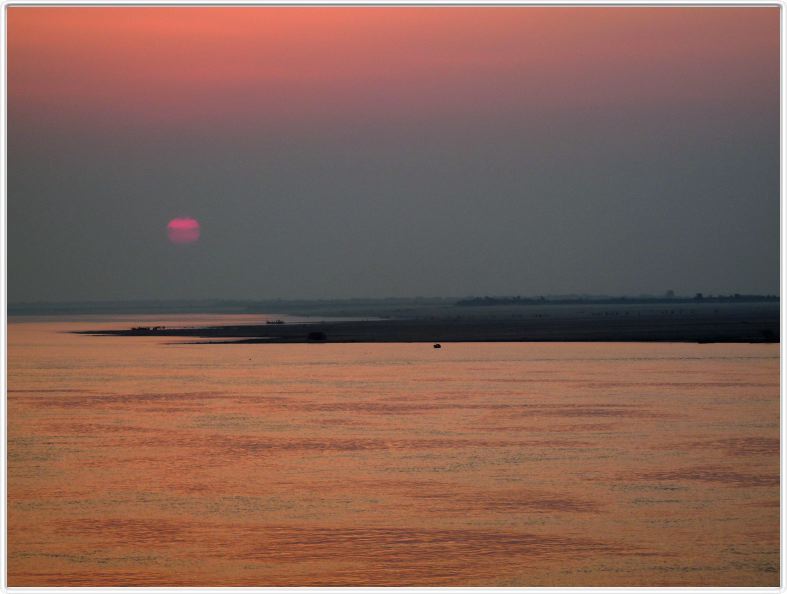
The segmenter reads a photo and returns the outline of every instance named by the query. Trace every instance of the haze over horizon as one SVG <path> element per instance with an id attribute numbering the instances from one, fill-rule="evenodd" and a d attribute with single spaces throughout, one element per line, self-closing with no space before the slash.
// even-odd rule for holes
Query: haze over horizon
<path id="1" fill-rule="evenodd" d="M 8 14 L 8 302 L 169 299 L 304 299 L 374 297 L 576 294 L 779 294 L 779 8 L 538 8 L 534 7 L 414 8 L 77 8 L 9 7 Z M 185 216 L 200 221 L 198 240 L 178 245 L 168 240 L 168 222 Z"/>
<path id="2" fill-rule="evenodd" d="M 664 292 L 658 294 L 654 293 L 645 293 L 618 295 L 577 293 L 564 294 L 504 295 L 479 294 L 446 296 L 438 295 L 418 295 L 370 297 L 366 296 L 306 298 L 290 297 L 249 298 L 245 299 L 204 297 L 191 299 L 161 299 L 149 298 L 127 299 L 94 299 L 54 301 L 18 301 L 9 303 L 9 307 L 40 306 L 64 306 L 94 303 L 108 306 L 117 305 L 153 304 L 157 303 L 170 306 L 208 304 L 228 304 L 237 303 L 246 304 L 278 302 L 287 303 L 332 302 L 338 304 L 350 302 L 448 302 L 469 301 L 488 298 L 494 300 L 502 301 L 519 297 L 524 300 L 537 300 L 543 298 L 548 303 L 568 299 L 585 300 L 589 302 L 628 299 L 634 301 L 641 299 L 689 301 L 702 300 L 710 302 L 715 299 L 730 300 L 739 298 L 743 300 L 779 297 L 779 292 L 768 294 L 740 293 L 726 292 L 702 294 L 698 299 L 697 293 L 668 295 Z"/>

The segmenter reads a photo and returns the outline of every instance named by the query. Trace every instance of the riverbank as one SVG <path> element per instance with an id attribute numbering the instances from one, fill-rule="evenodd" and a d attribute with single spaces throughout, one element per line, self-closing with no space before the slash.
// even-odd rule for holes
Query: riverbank
<path id="1" fill-rule="evenodd" d="M 194 339 L 215 343 L 305 343 L 478 342 L 674 342 L 717 343 L 779 343 L 779 304 L 722 304 L 674 306 L 647 306 L 641 305 L 553 306 L 515 308 L 475 308 L 471 316 L 457 308 L 436 308 L 414 313 L 412 318 L 360 321 L 318 321 L 310 323 L 278 324 L 253 324 L 182 328 L 158 327 L 139 327 L 120 330 L 84 330 L 81 334 L 121 336 L 165 336 Z"/>

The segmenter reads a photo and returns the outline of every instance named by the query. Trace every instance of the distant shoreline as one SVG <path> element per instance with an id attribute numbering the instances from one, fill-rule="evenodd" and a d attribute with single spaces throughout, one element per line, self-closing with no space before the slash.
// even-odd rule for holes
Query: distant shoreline
<path id="1" fill-rule="evenodd" d="M 467 311 L 492 307 L 516 307 L 523 311 L 539 307 L 566 306 L 595 307 L 608 305 L 621 306 L 644 305 L 670 307 L 688 305 L 729 304 L 779 304 L 779 295 L 755 295 L 743 294 L 721 295 L 703 295 L 699 293 L 693 296 L 638 296 L 572 295 L 537 297 L 511 296 L 450 298 L 444 297 L 323 299 L 227 300 L 223 299 L 185 300 L 80 301 L 66 302 L 18 302 L 9 304 L 7 310 L 8 316 L 19 316 L 115 314 L 267 314 L 354 316 L 379 316 L 408 317 L 415 312 L 430 309 L 439 309 L 446 315 L 465 315 Z"/>
<path id="2" fill-rule="evenodd" d="M 358 321 L 319 321 L 306 323 L 233 325 L 189 328 L 139 327 L 122 330 L 85 330 L 76 333 L 103 336 L 151 336 L 195 339 L 201 343 L 220 344 L 345 343 L 439 343 L 462 342 L 677 342 L 700 343 L 779 343 L 779 303 L 749 304 L 723 303 L 699 304 L 694 303 L 670 307 L 634 304 L 581 307 L 549 305 L 528 307 L 526 314 L 515 308 L 472 306 L 473 313 L 467 316 L 457 315 L 457 308 L 446 307 L 413 312 L 407 318 Z"/>

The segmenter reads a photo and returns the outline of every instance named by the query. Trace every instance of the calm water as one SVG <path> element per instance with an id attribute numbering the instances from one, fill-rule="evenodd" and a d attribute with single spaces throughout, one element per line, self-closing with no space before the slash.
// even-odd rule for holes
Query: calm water
<path id="1" fill-rule="evenodd" d="M 63 585 L 498 585 L 695 585 L 778 586 L 779 345 L 607 344 L 447 344 L 441 351 L 424 344 L 336 345 L 175 345 L 156 337 L 93 337 L 64 334 L 68 330 L 132 324 L 107 320 L 9 322 L 8 570 L 10 586 Z M 190 325 L 186 320 L 145 320 L 144 324 Z"/>

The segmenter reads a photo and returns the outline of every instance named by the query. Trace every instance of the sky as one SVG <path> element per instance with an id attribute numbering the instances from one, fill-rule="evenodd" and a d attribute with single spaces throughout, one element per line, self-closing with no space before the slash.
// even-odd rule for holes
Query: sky
<path id="1" fill-rule="evenodd" d="M 375 7 L 7 7 L 8 139 L 8 302 L 155 299 L 235 299 L 584 294 L 779 293 L 779 9 L 775 7 Z M 191 218 L 199 221 L 198 241 L 172 242 L 168 223 Z"/>

